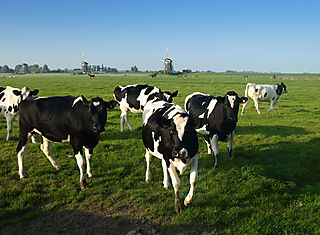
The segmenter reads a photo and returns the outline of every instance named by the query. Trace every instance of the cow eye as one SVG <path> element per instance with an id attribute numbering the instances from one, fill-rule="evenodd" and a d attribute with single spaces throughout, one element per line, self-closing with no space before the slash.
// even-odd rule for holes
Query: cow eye
<path id="1" fill-rule="evenodd" d="M 174 135 L 174 134 L 173 130 L 170 130 L 170 135 Z"/>

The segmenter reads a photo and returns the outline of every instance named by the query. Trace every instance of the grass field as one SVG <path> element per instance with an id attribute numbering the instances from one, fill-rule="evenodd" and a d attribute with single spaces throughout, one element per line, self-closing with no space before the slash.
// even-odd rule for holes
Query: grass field
<path id="1" fill-rule="evenodd" d="M 279 114 L 265 112 L 270 106 L 266 103 L 260 103 L 261 116 L 257 114 L 252 101 L 248 104 L 244 117 L 239 114 L 239 120 L 235 131 L 234 160 L 229 160 L 226 143 L 219 143 L 220 151 L 219 168 L 213 169 L 214 158 L 208 155 L 203 136 L 199 135 L 199 175 L 195 198 L 191 206 L 187 208 L 180 214 L 174 213 L 174 193 L 171 187 L 167 192 L 162 187 L 162 171 L 160 159 L 153 158 L 151 164 L 152 184 L 145 184 L 145 151 L 141 138 L 142 115 L 129 114 L 130 121 L 136 132 L 131 133 L 125 125 L 125 133 L 120 132 L 119 116 L 120 112 L 118 105 L 114 110 L 108 111 L 108 119 L 105 132 L 101 134 L 100 141 L 94 151 L 92 167 L 95 178 L 88 180 L 89 188 L 79 191 L 79 171 L 75 159 L 66 157 L 65 152 L 72 152 L 71 146 L 67 144 L 53 143 L 51 150 L 55 158 L 64 169 L 58 173 L 39 149 L 40 143 L 29 144 L 24 160 L 25 168 L 28 178 L 19 181 L 16 149 L 18 138 L 18 124 L 14 123 L 11 141 L 6 142 L 6 120 L 0 120 L 0 233 L 8 234 L 12 233 L 67 232 L 121 234 L 139 227 L 141 233 L 185 234 L 192 233 L 271 234 L 320 233 L 320 85 L 319 74 L 282 74 L 282 77 L 296 78 L 299 80 L 284 80 L 289 93 L 282 95 L 277 104 Z M 241 74 L 216 73 L 212 74 L 190 74 L 187 78 L 179 78 L 162 75 L 155 78 L 149 78 L 144 74 L 137 76 L 126 75 L 106 76 L 100 75 L 93 79 L 83 76 L 42 75 L 32 76 L 20 76 L 13 78 L 0 78 L 0 85 L 5 86 L 39 88 L 39 96 L 70 95 L 78 96 L 83 94 L 86 98 L 101 97 L 106 100 L 113 99 L 112 93 L 115 86 L 131 84 L 147 84 L 157 86 L 163 90 L 180 90 L 174 102 L 182 106 L 187 95 L 197 91 L 223 97 L 227 91 L 233 90 L 243 97 L 246 82 Z M 248 82 L 275 84 L 271 79 L 271 74 L 249 74 Z M 189 189 L 189 170 L 181 176 L 180 198 L 184 198 Z"/>

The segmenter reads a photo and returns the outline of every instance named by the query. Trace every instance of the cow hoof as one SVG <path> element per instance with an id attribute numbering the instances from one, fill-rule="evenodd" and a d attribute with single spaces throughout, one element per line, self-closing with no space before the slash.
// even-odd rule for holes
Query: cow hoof
<path id="1" fill-rule="evenodd" d="M 53 167 L 58 171 L 61 171 L 63 169 L 61 167 L 57 166 Z"/>
<path id="2" fill-rule="evenodd" d="M 187 202 L 187 200 L 184 200 L 184 203 L 185 207 L 186 207 L 191 204 L 191 200 L 190 202 Z"/>
<path id="3" fill-rule="evenodd" d="M 151 179 L 149 179 L 144 181 L 148 184 L 152 182 Z"/>
<path id="4" fill-rule="evenodd" d="M 85 179 L 84 180 L 80 182 L 80 188 L 81 190 L 85 189 L 88 185 Z"/>
<path id="5" fill-rule="evenodd" d="M 215 163 L 214 168 L 218 168 L 218 165 L 216 164 Z"/>
<path id="6" fill-rule="evenodd" d="M 20 180 L 26 178 L 28 177 L 25 175 L 20 175 Z"/>
<path id="7" fill-rule="evenodd" d="M 167 190 L 169 189 L 169 186 L 164 186 L 164 189 Z"/>
<path id="8" fill-rule="evenodd" d="M 175 203 L 175 212 L 178 214 L 182 212 L 182 208 L 180 202 L 179 203 Z"/>

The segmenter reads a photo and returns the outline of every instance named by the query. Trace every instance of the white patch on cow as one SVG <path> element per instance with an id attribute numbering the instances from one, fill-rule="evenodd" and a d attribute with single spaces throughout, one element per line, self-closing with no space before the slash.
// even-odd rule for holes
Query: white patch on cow
<path id="1" fill-rule="evenodd" d="M 77 97 L 74 101 L 72 105 L 72 108 L 77 102 L 81 101 L 83 102 L 83 101 L 82 97 Z"/>
<path id="2" fill-rule="evenodd" d="M 94 107 L 95 106 L 99 106 L 100 104 L 100 102 L 98 100 L 97 102 L 93 102 Z"/>
<path id="3" fill-rule="evenodd" d="M 211 132 L 207 131 L 206 127 L 208 126 L 204 125 L 200 128 L 196 129 L 197 132 L 201 134 L 207 135 Z"/>
<path id="4" fill-rule="evenodd" d="M 155 140 L 155 132 L 152 132 L 152 137 L 154 144 L 154 151 L 153 151 L 150 149 L 148 149 L 151 154 L 160 159 L 163 159 L 163 154 L 161 154 L 158 150 L 158 148 L 160 144 L 161 140 L 161 136 L 160 135 L 158 140 Z"/>
<path id="5" fill-rule="evenodd" d="M 144 111 L 142 116 L 143 124 L 146 125 L 148 121 L 148 120 L 153 113 L 157 110 L 164 107 L 164 106 L 167 102 L 160 100 L 156 102 L 153 101 L 155 100 L 149 100 L 144 108 Z"/>
<path id="6" fill-rule="evenodd" d="M 205 116 L 204 118 L 205 113 L 206 112 L 202 113 L 203 114 L 199 115 L 199 118 L 203 118 L 204 120 Z"/>
<path id="7" fill-rule="evenodd" d="M 140 103 L 140 105 L 145 106 L 148 100 L 148 98 L 151 94 L 158 93 L 160 90 L 158 88 L 154 87 L 152 91 L 146 95 L 145 93 L 148 88 L 142 89 L 138 97 L 137 96 L 137 101 L 141 102 Z"/>
<path id="8" fill-rule="evenodd" d="M 208 119 L 211 113 L 214 109 L 216 105 L 217 101 L 216 99 L 212 99 L 209 104 L 207 108 L 208 112 L 207 117 Z"/>
<path id="9" fill-rule="evenodd" d="M 182 140 L 184 135 L 185 129 L 188 119 L 188 117 L 182 117 L 182 116 L 178 114 L 173 117 L 174 123 L 175 123 L 178 134 L 178 136 L 180 140 L 181 142 Z"/>
<path id="10" fill-rule="evenodd" d="M 67 139 L 61 141 L 64 143 L 69 143 L 70 141 L 70 135 L 68 135 Z"/>
<path id="11" fill-rule="evenodd" d="M 193 158 L 189 159 L 186 159 L 186 164 L 181 161 L 180 159 L 175 158 L 173 159 L 174 160 L 170 159 L 170 163 L 173 164 L 174 167 L 179 170 L 181 176 L 184 173 L 185 171 L 190 165 L 193 161 Z"/>
<path id="12" fill-rule="evenodd" d="M 227 95 L 228 100 L 230 104 L 231 108 L 234 108 L 235 100 L 236 100 L 236 96 L 233 96 Z"/>
<path id="13" fill-rule="evenodd" d="M 162 94 L 167 98 L 165 99 L 169 100 L 170 96 L 169 94 L 165 93 Z"/>
<path id="14" fill-rule="evenodd" d="M 36 129 L 35 128 L 30 132 L 34 132 L 40 135 L 42 135 L 42 133 Z"/>

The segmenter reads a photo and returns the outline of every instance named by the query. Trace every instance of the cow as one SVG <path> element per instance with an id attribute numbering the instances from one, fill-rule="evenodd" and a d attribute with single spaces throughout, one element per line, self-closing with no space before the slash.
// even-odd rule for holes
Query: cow
<path id="1" fill-rule="evenodd" d="M 276 104 L 282 93 L 286 93 L 288 92 L 284 83 L 282 81 L 281 84 L 273 85 L 261 85 L 250 83 L 246 84 L 245 97 L 253 99 L 255 107 L 259 115 L 261 113 L 259 109 L 258 104 L 260 101 L 263 102 L 270 102 L 270 108 L 265 112 L 268 113 L 273 108 L 276 114 L 278 113 L 277 109 L 276 108 Z M 244 113 L 245 108 L 248 103 L 247 101 L 243 106 L 242 108 L 241 115 L 245 114 Z"/>
<path id="2" fill-rule="evenodd" d="M 89 78 L 95 78 L 95 74 L 92 74 L 88 73 Z"/>
<path id="3" fill-rule="evenodd" d="M 121 132 L 125 131 L 124 130 L 124 123 L 125 121 L 129 128 L 133 132 L 134 130 L 130 124 L 128 118 L 128 111 L 137 114 L 143 113 L 144 106 L 146 105 L 147 101 L 156 97 L 172 103 L 172 98 L 177 96 L 178 90 L 172 93 L 168 91 L 163 92 L 159 88 L 147 85 L 141 85 L 135 84 L 137 85 L 117 86 L 114 90 L 114 98 L 119 104 L 121 112 L 120 118 L 120 122 Z"/>
<path id="4" fill-rule="evenodd" d="M 86 180 L 83 172 L 85 163 L 83 155 L 83 148 L 84 148 L 87 165 L 87 171 L 88 177 L 93 177 L 90 163 L 94 147 L 98 144 L 100 133 L 104 131 L 104 127 L 107 119 L 107 108 L 112 108 L 116 106 L 117 102 L 113 100 L 107 102 L 97 96 L 89 101 L 83 96 L 79 97 L 67 96 L 56 96 L 54 97 L 48 97 L 30 98 L 25 100 L 20 103 L 19 110 L 20 115 L 19 120 L 19 142 L 16 149 L 18 158 L 19 173 L 20 179 L 26 177 L 23 166 L 23 159 L 27 144 L 28 136 L 36 133 L 42 136 L 43 142 L 40 148 L 56 170 L 61 170 L 60 166 L 53 157 L 50 150 L 50 142 L 70 142 L 74 152 L 80 172 L 80 188 L 83 189 L 87 186 Z"/>
<path id="5" fill-rule="evenodd" d="M 219 152 L 218 141 L 226 141 L 230 159 L 233 159 L 233 146 L 234 132 L 238 118 L 238 112 L 240 103 L 243 103 L 247 101 L 247 97 L 239 97 L 235 91 L 228 91 L 224 97 L 213 97 L 212 95 L 196 92 L 186 97 L 185 102 L 185 109 L 195 121 L 196 128 L 197 132 L 203 134 L 208 148 L 208 154 L 212 154 L 212 149 L 215 158 L 214 167 L 218 166 L 217 159 L 218 161 Z"/>
<path id="6" fill-rule="evenodd" d="M 155 97 L 153 100 L 148 101 L 144 109 L 143 116 L 142 138 L 146 149 L 145 155 L 147 167 L 145 180 L 147 183 L 151 182 L 150 163 L 152 155 L 162 160 L 162 165 L 164 177 L 163 184 L 165 189 L 168 189 L 169 185 L 168 178 L 168 170 L 170 175 L 175 194 L 175 210 L 178 214 L 182 209 L 180 202 L 179 193 L 180 180 L 175 169 L 178 169 L 181 175 L 190 165 L 190 190 L 184 201 L 184 205 L 188 206 L 194 197 L 195 193 L 195 186 L 197 181 L 198 173 L 197 166 L 198 168 L 198 139 L 194 123 L 189 114 L 179 106 L 165 101 Z"/>
<path id="7" fill-rule="evenodd" d="M 12 124 L 14 120 L 18 120 L 18 107 L 21 101 L 24 100 L 29 97 L 37 95 L 39 91 L 38 89 L 32 90 L 31 91 L 28 87 L 24 87 L 21 89 L 15 88 L 8 86 L 6 87 L 0 87 L 0 118 L 5 118 L 7 123 L 7 132 L 6 141 L 10 140 L 10 135 L 12 131 Z M 32 138 L 32 142 L 35 142 L 35 138 L 33 136 Z"/>

